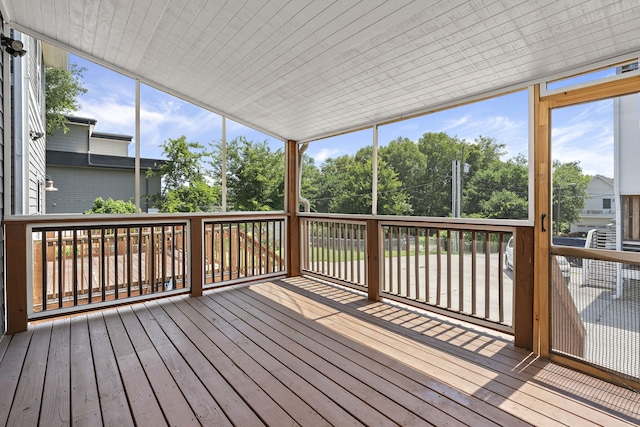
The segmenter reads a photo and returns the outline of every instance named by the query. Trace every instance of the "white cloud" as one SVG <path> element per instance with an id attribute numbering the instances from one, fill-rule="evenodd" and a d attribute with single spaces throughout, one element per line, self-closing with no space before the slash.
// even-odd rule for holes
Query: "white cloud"
<path id="1" fill-rule="evenodd" d="M 446 131 L 448 130 L 457 128 L 467 123 L 470 116 L 466 115 L 458 119 L 446 121 L 443 127 L 440 128 L 441 131 Z"/>
<path id="2" fill-rule="evenodd" d="M 334 149 L 322 148 L 318 153 L 312 156 L 317 163 L 322 163 L 327 159 L 334 156 L 340 152 L 340 150 L 338 149 Z"/>

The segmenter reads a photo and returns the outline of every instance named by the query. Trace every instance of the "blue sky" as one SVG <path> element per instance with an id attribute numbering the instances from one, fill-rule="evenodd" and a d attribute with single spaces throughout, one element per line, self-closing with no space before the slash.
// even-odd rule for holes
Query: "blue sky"
<path id="1" fill-rule="evenodd" d="M 141 156 L 151 158 L 163 158 L 161 144 L 169 138 L 177 138 L 184 134 L 189 141 L 197 141 L 204 145 L 222 138 L 222 121 L 220 116 L 141 83 L 141 137 Z M 127 77 L 71 54 L 69 62 L 85 68 L 82 80 L 87 92 L 79 97 L 80 109 L 74 115 L 98 120 L 94 131 L 135 136 L 135 81 Z M 227 140 L 243 135 L 248 139 L 261 141 L 268 140 L 273 149 L 284 148 L 283 142 L 230 120 L 226 120 Z M 131 143 L 128 151 L 133 157 L 135 150 L 135 144 Z"/>
<path id="2" fill-rule="evenodd" d="M 416 140 L 425 132 L 443 132 L 470 141 L 481 135 L 491 137 L 506 145 L 506 158 L 528 153 L 528 132 L 527 91 L 520 91 L 511 94 L 380 127 L 378 143 L 382 146 L 400 136 Z M 553 111 L 553 157 L 563 162 L 579 160 L 585 173 L 613 176 L 613 154 L 612 101 L 602 101 Z M 184 135 L 189 139 L 204 144 L 221 139 L 221 117 L 215 114 L 145 85 L 141 85 L 141 157 L 162 158 L 162 141 Z M 135 134 L 135 84 L 133 80 L 71 54 L 70 60 L 87 69 L 82 80 L 88 92 L 80 97 L 81 108 L 75 115 L 97 119 L 96 131 L 131 135 Z M 307 153 L 320 165 L 326 158 L 352 153 L 361 147 L 372 144 L 372 130 L 366 130 L 310 143 Z M 227 140 L 241 135 L 252 140 L 268 140 L 273 149 L 283 148 L 283 142 L 227 119 Z M 133 155 L 134 143 L 128 151 Z"/>

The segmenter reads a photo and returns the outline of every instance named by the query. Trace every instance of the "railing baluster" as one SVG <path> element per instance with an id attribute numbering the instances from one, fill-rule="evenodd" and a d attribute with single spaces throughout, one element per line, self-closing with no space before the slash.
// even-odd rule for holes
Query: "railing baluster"
<path id="1" fill-rule="evenodd" d="M 449 228 L 447 231 L 447 291 L 446 289 L 447 297 L 447 308 L 450 310 L 451 306 L 452 282 L 452 244 L 451 231 Z"/>
<path id="2" fill-rule="evenodd" d="M 437 263 L 437 272 L 436 301 L 436 305 L 440 307 L 441 301 L 441 275 L 442 271 L 441 250 L 441 242 L 440 229 L 436 229 L 436 239 L 437 249 L 436 247 L 437 255 L 436 259 Z"/>
<path id="3" fill-rule="evenodd" d="M 138 283 L 138 294 L 141 295 L 143 294 L 143 278 L 142 276 L 144 271 L 143 269 L 142 258 L 144 246 L 144 238 L 143 233 L 144 231 L 141 225 L 138 229 L 138 269 L 137 273 Z"/>
<path id="4" fill-rule="evenodd" d="M 127 297 L 131 297 L 132 273 L 132 259 L 131 236 L 131 228 L 127 226 L 126 230 L 127 250 L 126 260 L 127 272 Z"/>
<path id="5" fill-rule="evenodd" d="M 155 235 L 156 231 L 153 225 L 150 229 L 150 240 L 151 262 L 150 285 L 152 294 L 158 291 L 157 284 L 158 286 L 157 279 L 156 269 L 157 265 L 157 257 L 156 242 Z"/>
<path id="6" fill-rule="evenodd" d="M 361 250 L 360 248 L 362 240 L 361 241 L 362 232 L 362 228 L 364 228 L 360 225 L 356 225 L 357 233 L 357 258 L 358 262 L 357 275 L 357 282 L 362 285 L 361 276 L 361 265 L 362 263 L 360 262 L 361 258 Z M 384 265 L 383 261 L 381 265 Z"/>
<path id="7" fill-rule="evenodd" d="M 425 237 L 425 298 L 425 302 L 430 303 L 430 228 L 426 228 L 424 233 Z"/>
<path id="8" fill-rule="evenodd" d="M 355 262 L 354 257 L 354 224 L 350 224 L 349 233 L 349 237 L 350 259 L 350 279 L 352 282 L 355 280 L 354 271 Z"/>
<path id="9" fill-rule="evenodd" d="M 338 278 L 342 279 L 344 278 L 343 271 L 344 269 L 342 260 L 343 256 L 344 244 L 344 237 L 343 233 L 344 231 L 343 224 L 338 223 L 338 242 L 337 240 L 338 246 Z"/>
<path id="10" fill-rule="evenodd" d="M 499 322 L 504 324 L 504 302 L 503 269 L 503 255 L 504 237 L 504 233 L 500 232 L 498 236 L 499 237 L 498 244 L 498 287 L 499 309 Z"/>
<path id="11" fill-rule="evenodd" d="M 48 274 L 48 257 L 47 259 L 48 246 L 47 231 L 42 231 L 42 248 L 41 246 L 43 268 L 42 269 L 42 306 L 41 310 L 46 312 L 47 308 L 48 296 L 47 290 Z"/>
<path id="12" fill-rule="evenodd" d="M 64 263 L 63 265 L 64 257 L 64 250 L 63 246 L 62 233 L 58 231 L 58 276 L 58 308 L 62 308 L 63 304 L 64 285 L 63 275 Z"/>
<path id="13" fill-rule="evenodd" d="M 248 278 L 248 223 L 243 221 L 244 248 L 244 276 Z"/>
<path id="14" fill-rule="evenodd" d="M 114 244 L 114 258 L 115 256 L 114 265 L 114 298 L 118 300 L 119 294 L 119 281 L 118 248 L 118 230 L 115 226 L 113 230 L 114 236 L 113 234 Z"/>
<path id="15" fill-rule="evenodd" d="M 472 315 L 476 315 L 477 293 L 477 259 L 476 261 L 477 253 L 477 232 L 473 230 L 472 235 L 472 241 L 471 278 L 471 297 L 472 301 L 471 303 Z"/>
<path id="16" fill-rule="evenodd" d="M 101 270 L 101 291 L 102 301 L 106 300 L 106 275 L 105 252 L 105 229 L 101 227 L 101 235 L 100 233 L 101 241 L 101 256 L 100 260 Z"/>
<path id="17" fill-rule="evenodd" d="M 491 250 L 490 246 L 491 234 L 488 232 L 486 232 L 485 249 L 485 282 L 484 280 L 485 288 L 485 318 L 488 319 L 490 318 L 490 250 Z"/>
<path id="18" fill-rule="evenodd" d="M 459 273 L 459 300 L 458 311 L 463 312 L 464 310 L 464 233 L 461 229 L 458 232 L 458 245 Z"/>
<path id="19" fill-rule="evenodd" d="M 73 245 L 72 249 L 73 255 L 73 300 L 74 306 L 78 306 L 78 261 L 77 252 L 78 244 L 77 233 L 77 229 L 73 229 Z"/>
<path id="20" fill-rule="evenodd" d="M 414 227 L 414 273 L 415 281 L 414 285 L 415 295 L 415 299 L 419 301 L 421 293 L 420 290 L 420 273 L 419 264 L 420 256 L 419 229 L 416 227 Z"/>
<path id="21" fill-rule="evenodd" d="M 401 292 L 402 273 L 401 262 L 401 227 L 397 227 L 396 248 L 396 257 L 397 269 L 396 284 L 395 288 L 397 293 Z"/>
<path id="22" fill-rule="evenodd" d="M 411 271 L 410 258 L 411 247 L 410 228 L 408 227 L 404 227 L 405 235 L 404 241 L 405 251 L 405 269 L 406 273 L 405 282 L 405 296 L 410 298 L 410 275 Z"/>

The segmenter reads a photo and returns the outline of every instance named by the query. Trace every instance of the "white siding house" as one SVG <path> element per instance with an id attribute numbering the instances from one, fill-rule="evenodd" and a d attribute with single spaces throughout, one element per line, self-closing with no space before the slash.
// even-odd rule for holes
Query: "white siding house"
<path id="1" fill-rule="evenodd" d="M 582 232 L 586 233 L 592 229 L 606 230 L 607 226 L 615 221 L 616 215 L 616 209 L 618 205 L 615 197 L 614 186 L 614 180 L 610 178 L 599 175 L 595 175 L 588 184 L 586 190 L 588 194 L 579 222 L 571 224 L 571 232 Z"/>

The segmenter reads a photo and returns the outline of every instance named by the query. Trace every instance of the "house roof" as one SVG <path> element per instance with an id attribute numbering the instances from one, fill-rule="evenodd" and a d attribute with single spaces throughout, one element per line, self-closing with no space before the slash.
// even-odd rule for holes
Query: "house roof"
<path id="1" fill-rule="evenodd" d="M 12 27 L 79 54 L 191 102 L 282 139 L 305 140 L 390 121 L 496 91 L 512 89 L 574 68 L 640 50 L 640 5 L 634 1 L 618 2 L 573 0 L 561 1 L 535 1 L 405 0 L 389 1 L 379 0 L 330 2 L 307 0 L 228 1 L 216 0 L 133 0 L 121 3 L 110 0 L 75 0 L 43 1 L 1 0 L 3 16 Z"/>
<path id="2" fill-rule="evenodd" d="M 593 181 L 597 179 L 602 181 L 611 186 L 612 187 L 614 186 L 614 182 L 613 178 L 609 178 L 605 176 L 598 174 L 597 174 L 592 177 L 591 181 Z"/>
<path id="3" fill-rule="evenodd" d="M 48 166 L 90 167 L 128 169 L 135 170 L 135 158 L 131 157 L 116 156 L 95 154 L 79 153 L 63 151 L 46 150 L 46 162 Z M 140 168 L 143 173 L 149 169 L 157 171 L 167 161 L 160 159 L 140 158 Z"/>

